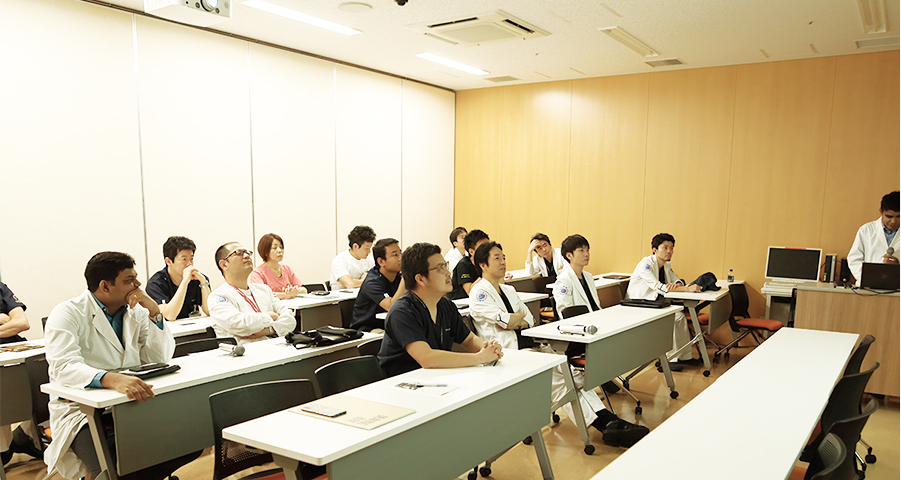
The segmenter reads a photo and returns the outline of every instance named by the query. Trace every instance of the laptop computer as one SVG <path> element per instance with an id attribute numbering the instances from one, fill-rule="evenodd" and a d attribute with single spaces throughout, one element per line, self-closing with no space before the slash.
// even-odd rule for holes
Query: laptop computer
<path id="1" fill-rule="evenodd" d="M 901 271 L 898 264 L 870 263 L 863 263 L 862 267 L 860 284 L 862 288 L 867 288 L 875 290 L 899 290 L 899 283 L 901 283 Z"/>

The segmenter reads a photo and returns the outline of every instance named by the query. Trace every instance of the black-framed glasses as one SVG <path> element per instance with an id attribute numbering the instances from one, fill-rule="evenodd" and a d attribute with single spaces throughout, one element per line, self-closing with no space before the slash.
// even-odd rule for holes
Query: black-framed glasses
<path id="1" fill-rule="evenodd" d="M 238 255 L 243 257 L 244 255 L 251 256 L 253 255 L 253 251 L 245 249 L 237 249 L 229 253 L 225 258 L 225 260 L 227 260 L 231 257 L 235 255 Z"/>

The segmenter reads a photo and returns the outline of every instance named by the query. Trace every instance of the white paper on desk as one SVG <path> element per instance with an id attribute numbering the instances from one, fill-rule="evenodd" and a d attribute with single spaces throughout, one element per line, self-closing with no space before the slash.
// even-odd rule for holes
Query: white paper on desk
<path id="1" fill-rule="evenodd" d="M 451 392 L 460 388 L 458 385 L 454 385 L 431 381 L 422 381 L 413 379 L 409 379 L 396 384 L 392 388 L 407 391 L 426 396 L 439 397 Z"/>

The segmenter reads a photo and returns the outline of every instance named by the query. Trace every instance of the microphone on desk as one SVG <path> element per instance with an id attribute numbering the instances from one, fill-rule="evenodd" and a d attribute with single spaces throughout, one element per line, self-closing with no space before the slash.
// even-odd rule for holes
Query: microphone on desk
<path id="1" fill-rule="evenodd" d="M 558 325 L 558 331 L 564 333 L 585 335 L 583 334 L 596 334 L 598 330 L 596 326 L 592 325 L 576 325 L 568 324 L 570 325 L 563 324 L 565 325 Z"/>
<path id="2" fill-rule="evenodd" d="M 219 343 L 219 349 L 228 353 L 233 356 L 242 356 L 245 352 L 244 346 L 240 345 L 233 345 L 226 343 Z"/>

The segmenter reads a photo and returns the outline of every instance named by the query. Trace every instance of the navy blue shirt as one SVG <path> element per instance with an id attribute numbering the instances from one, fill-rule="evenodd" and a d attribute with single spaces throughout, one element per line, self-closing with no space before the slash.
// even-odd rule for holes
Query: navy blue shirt
<path id="1" fill-rule="evenodd" d="M 432 321 L 428 308 L 421 299 L 409 290 L 390 307 L 386 321 L 386 331 L 378 357 L 384 374 L 390 377 L 420 368 L 418 362 L 405 351 L 408 344 L 418 341 L 425 341 L 432 349 L 450 351 L 454 343 L 462 343 L 471 333 L 462 320 L 455 304 L 442 296 L 437 306 L 437 322 Z"/>
<path id="2" fill-rule="evenodd" d="M 398 273 L 393 282 L 388 280 L 380 271 L 380 267 L 377 265 L 368 271 L 359 291 L 354 304 L 352 320 L 350 324 L 350 328 L 368 332 L 376 328 L 384 329 L 384 321 L 376 318 L 376 314 L 386 311 L 379 304 L 386 298 L 392 298 L 398 290 L 402 276 Z"/>
<path id="3" fill-rule="evenodd" d="M 148 281 L 146 288 L 146 293 L 155 301 L 159 304 L 168 303 L 176 293 L 178 286 L 171 280 L 166 266 L 163 269 L 155 273 Z M 201 308 L 203 299 L 199 280 L 191 280 L 188 285 L 183 305 L 177 319 L 188 318 L 194 310 L 194 307 Z M 204 275 L 208 284 L 209 279 Z"/>
<path id="4" fill-rule="evenodd" d="M 15 308 L 21 307 L 23 311 L 27 309 L 26 307 L 4 283 L 0 282 L 0 313 L 8 315 Z M 18 335 L 14 335 L 6 338 L 0 338 L 0 344 L 26 341 L 27 339 Z"/>

